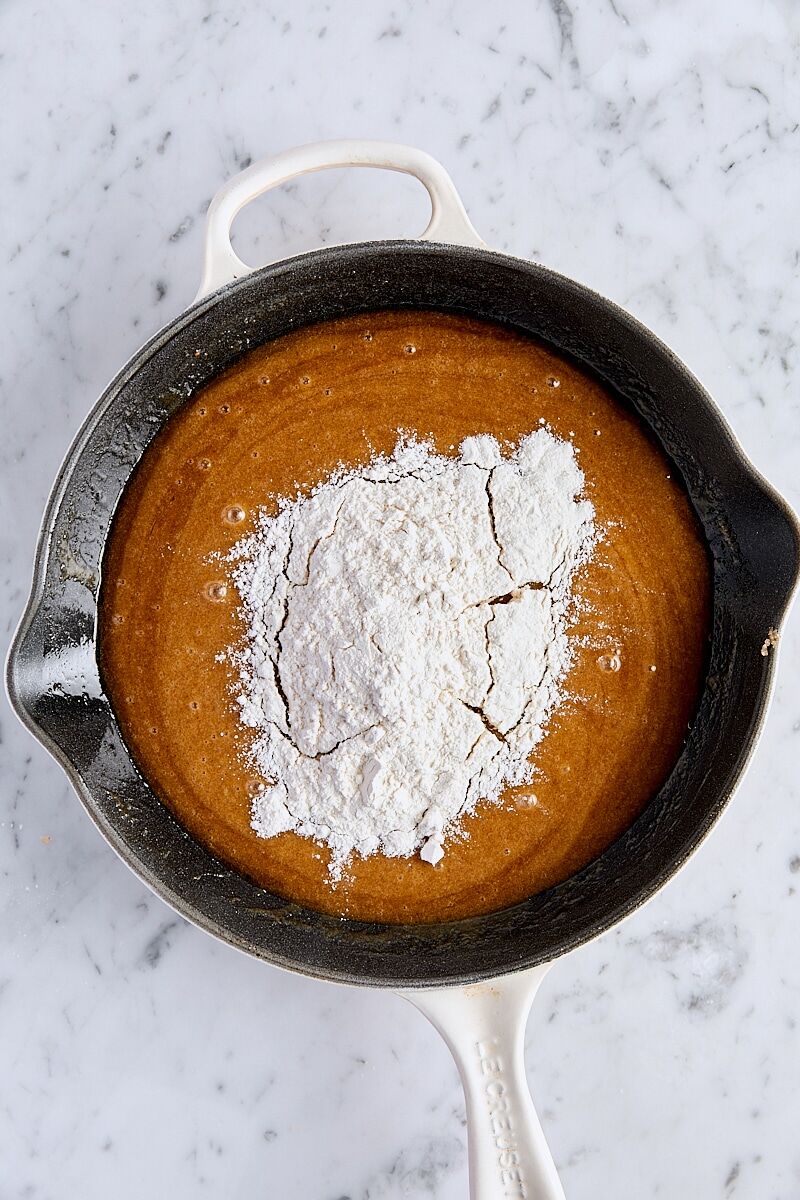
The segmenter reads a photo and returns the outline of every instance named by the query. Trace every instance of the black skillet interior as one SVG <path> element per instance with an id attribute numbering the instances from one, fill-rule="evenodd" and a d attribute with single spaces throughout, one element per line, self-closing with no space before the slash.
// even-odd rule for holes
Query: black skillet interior
<path id="1" fill-rule="evenodd" d="M 761 653 L 771 628 L 779 629 L 798 573 L 798 530 L 791 513 L 752 469 L 702 387 L 664 345 L 623 311 L 585 288 L 535 265 L 488 252 L 419 243 L 366 243 L 321 251 L 263 269 L 201 302 L 146 345 L 112 384 L 75 442 L 44 520 L 53 533 L 38 562 L 38 595 L 12 656 L 10 688 L 24 719 L 67 768 L 88 810 L 123 859 L 177 910 L 200 926 L 258 957 L 309 974 L 345 982 L 406 987 L 469 982 L 544 962 L 592 938 L 635 909 L 676 871 L 706 834 L 727 801 L 754 744 L 767 699 L 774 655 Z M 643 416 L 679 469 L 704 527 L 714 562 L 714 623 L 707 682 L 685 749 L 668 781 L 635 824 L 599 858 L 567 881 L 508 910 L 442 925 L 390 926 L 334 919 L 292 904 L 259 888 L 211 856 L 182 830 L 134 769 L 105 696 L 90 698 L 45 681 L 47 657 L 86 643 L 94 672 L 95 605 L 103 547 L 118 496 L 151 437 L 182 401 L 247 349 L 308 323 L 362 311 L 405 307 L 440 309 L 497 321 L 542 339 L 592 368 Z"/>

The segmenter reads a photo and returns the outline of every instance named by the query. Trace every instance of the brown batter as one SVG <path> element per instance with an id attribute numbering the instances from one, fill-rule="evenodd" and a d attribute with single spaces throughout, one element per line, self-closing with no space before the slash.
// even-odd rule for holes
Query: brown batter
<path id="1" fill-rule="evenodd" d="M 561 880 L 590 861 L 631 824 L 665 779 L 679 753 L 701 686 L 709 624 L 711 571 L 699 526 L 670 464 L 640 423 L 589 375 L 547 348 L 495 325 L 440 314 L 386 311 L 311 327 L 254 350 L 185 405 L 150 446 L 121 501 L 104 562 L 100 628 L 103 677 L 125 738 L 144 775 L 186 828 L 213 852 L 264 886 L 316 909 L 359 918 L 398 922 L 431 921 L 501 909 Z M 572 699 L 556 715 L 534 759 L 538 774 L 532 786 L 507 791 L 500 807 L 485 805 L 463 823 L 468 837 L 450 842 L 437 868 L 414 858 L 355 860 L 351 878 L 332 888 L 326 873 L 327 851 L 293 833 L 260 840 L 249 826 L 249 798 L 257 781 L 240 754 L 248 743 L 230 696 L 235 670 L 216 656 L 243 637 L 235 590 L 225 584 L 225 566 L 208 561 L 250 531 L 257 508 L 319 481 L 341 463 L 363 465 L 375 451 L 392 452 L 399 428 L 433 436 L 438 452 L 449 454 L 466 435 L 489 433 L 513 443 L 536 427 L 541 417 L 562 437 L 573 439 L 606 540 L 577 579 L 577 591 L 588 603 L 574 630 L 585 637 L 568 682 Z"/>

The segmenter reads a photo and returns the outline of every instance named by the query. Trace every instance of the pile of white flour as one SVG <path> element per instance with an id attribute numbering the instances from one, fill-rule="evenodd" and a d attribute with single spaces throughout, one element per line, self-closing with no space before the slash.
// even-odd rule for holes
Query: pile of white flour
<path id="1" fill-rule="evenodd" d="M 265 839 L 288 829 L 330 846 L 334 880 L 352 855 L 420 856 L 433 864 L 443 855 L 443 839 L 476 804 L 532 777 L 528 759 L 558 703 L 572 656 L 567 630 L 574 570 L 591 555 L 596 538 L 593 506 L 579 497 L 584 481 L 572 446 L 543 427 L 525 438 L 508 458 L 491 435 L 465 439 L 456 458 L 438 456 L 427 443 L 401 440 L 391 458 L 375 457 L 366 468 L 336 474 L 307 496 L 282 501 L 277 515 L 261 515 L 256 533 L 238 543 L 230 557 L 248 625 L 246 646 L 232 654 L 240 673 L 241 720 L 253 730 L 251 761 L 265 782 L 252 802 L 252 827 Z"/>

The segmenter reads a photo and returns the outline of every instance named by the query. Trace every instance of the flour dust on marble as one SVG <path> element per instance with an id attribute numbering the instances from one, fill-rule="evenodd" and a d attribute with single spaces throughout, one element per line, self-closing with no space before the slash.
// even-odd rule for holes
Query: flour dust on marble
<path id="1" fill-rule="evenodd" d="M 337 471 L 308 494 L 280 500 L 276 513 L 261 512 L 255 532 L 238 543 L 229 556 L 246 623 L 246 643 L 230 652 L 238 671 L 237 699 L 242 723 L 253 733 L 248 756 L 263 781 L 252 802 L 252 828 L 266 839 L 289 829 L 331 848 L 330 877 L 337 880 L 352 855 L 413 856 L 435 863 L 444 855 L 444 840 L 479 801 L 496 801 L 505 787 L 531 780 L 530 754 L 544 736 L 548 720 L 563 700 L 573 650 L 568 634 L 575 572 L 590 556 L 597 539 L 593 505 L 581 495 L 584 481 L 573 446 L 540 427 L 504 456 L 498 441 L 487 435 L 467 438 L 455 458 L 439 455 L 429 443 L 401 436 L 391 456 L 375 456 L 364 468 Z"/>

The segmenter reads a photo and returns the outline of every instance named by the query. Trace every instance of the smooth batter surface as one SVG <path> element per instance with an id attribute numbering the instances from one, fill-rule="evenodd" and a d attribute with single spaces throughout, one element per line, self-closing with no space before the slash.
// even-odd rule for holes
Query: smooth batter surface
<path id="1" fill-rule="evenodd" d="M 565 878 L 594 858 L 628 827 L 662 784 L 680 751 L 701 687 L 710 619 L 710 568 L 698 523 L 672 467 L 640 423 L 592 377 L 543 346 L 494 325 L 430 312 L 385 312 L 326 323 L 290 335 L 250 353 L 185 405 L 150 446 L 121 501 L 104 562 L 100 633 L 102 673 L 124 736 L 143 774 L 187 829 L 214 853 L 271 890 L 318 909 L 363 919 L 403 922 L 440 920 L 504 908 Z M 351 877 L 332 888 L 326 873 L 327 851 L 291 833 L 263 841 L 249 828 L 250 795 L 258 781 L 242 757 L 248 743 L 231 697 L 235 669 L 216 658 L 244 634 L 236 594 L 220 561 L 209 561 L 252 529 L 257 506 L 275 509 L 274 497 L 310 488 L 340 464 L 364 464 L 375 451 L 392 452 L 400 428 L 433 437 L 437 451 L 447 454 L 467 435 L 486 433 L 514 443 L 541 420 L 574 444 L 605 540 L 577 578 L 576 590 L 586 603 L 573 631 L 580 642 L 566 688 L 573 698 L 558 712 L 533 760 L 538 771 L 533 785 L 506 792 L 502 806 L 482 805 L 464 824 L 465 838 L 449 841 L 441 864 L 377 856 L 353 862 Z"/>

